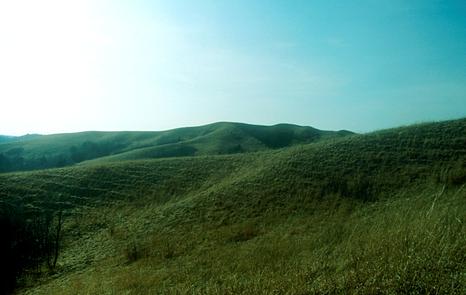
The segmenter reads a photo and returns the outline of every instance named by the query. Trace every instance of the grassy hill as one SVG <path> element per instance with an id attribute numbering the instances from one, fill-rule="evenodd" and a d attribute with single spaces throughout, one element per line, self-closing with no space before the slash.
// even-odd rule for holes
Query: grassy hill
<path id="1" fill-rule="evenodd" d="M 26 134 L 28 135 L 18 136 L 10 136 L 0 135 L 0 143 L 14 142 L 25 141 L 40 137 L 42 135 L 34 134 Z"/>
<path id="2" fill-rule="evenodd" d="M 0 172 L 8 172 L 41 169 L 68 166 L 88 160 L 111 161 L 122 160 L 204 155 L 226 154 L 246 152 L 280 148 L 298 144 L 308 143 L 327 138 L 345 136 L 353 133 L 346 131 L 335 132 L 318 130 L 313 128 L 286 124 L 271 126 L 262 126 L 223 122 L 197 127 L 183 128 L 158 132 L 88 132 L 48 135 L 44 136 L 4 137 L 4 142 L 0 141 Z"/>
<path id="3" fill-rule="evenodd" d="M 43 294 L 74 294 L 77 290 L 89 294 L 182 294 L 189 293 L 212 294 L 265 294 L 362 293 L 465 294 L 466 287 L 466 119 L 417 125 L 346 137 L 337 137 L 282 149 L 224 155 L 201 155 L 194 157 L 132 160 L 136 151 L 129 152 L 118 161 L 92 161 L 71 167 L 0 175 L 0 198 L 3 203 L 25 207 L 61 209 L 65 212 L 62 249 L 57 266 L 52 272 L 37 278 L 31 270 L 22 276 L 20 293 Z M 270 148 L 278 147 L 277 142 L 291 144 L 296 140 L 272 139 L 249 133 L 247 126 L 238 130 L 242 137 L 254 138 Z M 213 128 L 217 138 L 228 135 L 222 128 Z M 205 151 L 215 150 L 216 143 L 210 143 L 206 138 Z M 194 146 L 203 142 L 200 135 L 189 142 Z M 280 125 L 274 128 L 289 130 L 289 125 Z"/>
<path id="4" fill-rule="evenodd" d="M 8 142 L 14 139 L 14 137 L 10 136 L 8 136 L 0 135 L 0 143 Z"/>

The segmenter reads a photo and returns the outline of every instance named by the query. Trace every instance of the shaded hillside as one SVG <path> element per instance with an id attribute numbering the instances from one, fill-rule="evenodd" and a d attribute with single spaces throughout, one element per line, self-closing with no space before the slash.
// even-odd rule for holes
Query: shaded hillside
<path id="1" fill-rule="evenodd" d="M 9 142 L 15 139 L 14 138 L 13 136 L 8 136 L 0 135 L 0 143 Z"/>
<path id="2" fill-rule="evenodd" d="M 235 123 L 216 123 L 210 125 L 177 129 L 158 132 L 88 132 L 30 137 L 27 141 L 17 139 L 11 142 L 0 143 L 0 172 L 5 172 L 23 170 L 31 170 L 67 166 L 88 160 L 106 157 L 103 161 L 110 160 L 156 158 L 203 155 L 228 154 L 271 149 L 312 142 L 325 138 L 346 136 L 352 133 L 347 131 L 335 132 L 323 131 L 312 128 L 292 125 L 260 126 Z"/>
<path id="3" fill-rule="evenodd" d="M 11 204 L 28 204 L 36 208 L 62 208 L 66 211 L 65 241 L 56 276 L 28 290 L 42 294 L 71 294 L 79 287 L 86 293 L 97 294 L 106 292 L 144 294 L 154 292 L 173 294 L 192 292 L 207 294 L 334 293 L 416 293 L 463 294 L 465 289 L 466 236 L 466 119 L 453 121 L 424 124 L 317 142 L 283 149 L 239 154 L 96 163 L 72 167 L 32 172 L 0 174 L 0 199 Z"/>

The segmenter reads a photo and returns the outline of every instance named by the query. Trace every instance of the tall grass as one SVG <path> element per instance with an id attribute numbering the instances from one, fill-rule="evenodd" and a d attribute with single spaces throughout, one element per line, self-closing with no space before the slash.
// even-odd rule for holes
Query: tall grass
<path id="1" fill-rule="evenodd" d="M 246 220 L 242 223 L 216 227 L 209 224 L 200 224 L 193 226 L 180 225 L 167 229 L 158 229 L 149 234 L 135 234 L 132 238 L 140 252 L 135 256 L 128 257 L 125 253 L 128 248 L 120 247 L 121 255 L 104 261 L 82 274 L 72 274 L 64 281 L 56 281 L 35 290 L 47 294 L 74 294 L 75 286 L 80 286 L 82 293 L 89 294 L 265 294 L 329 294 L 338 293 L 361 294 L 463 294 L 466 290 L 466 192 L 463 188 L 441 192 L 441 188 L 409 196 L 400 196 L 388 200 L 376 202 L 369 206 L 345 199 L 336 198 L 311 214 L 295 214 L 284 220 L 272 217 Z M 136 222 L 144 223 L 143 219 Z"/>

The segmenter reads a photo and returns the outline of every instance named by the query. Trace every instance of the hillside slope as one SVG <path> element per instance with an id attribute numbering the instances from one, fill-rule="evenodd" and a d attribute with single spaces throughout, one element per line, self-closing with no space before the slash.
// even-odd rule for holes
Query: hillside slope
<path id="1" fill-rule="evenodd" d="M 462 172 L 466 163 L 466 119 L 452 121 L 417 125 L 380 131 L 368 134 L 335 139 L 273 151 L 227 155 L 207 156 L 112 162 L 91 162 L 87 165 L 42 171 L 4 174 L 0 175 L 0 197 L 14 189 L 24 198 L 32 196 L 40 200 L 48 194 L 60 195 L 64 198 L 68 195 L 85 195 L 101 199 L 107 196 L 111 199 L 117 198 L 119 192 L 128 190 L 128 193 L 143 191 L 149 187 L 162 195 L 165 189 L 175 191 L 185 187 L 188 192 L 196 185 L 206 181 L 203 176 L 209 174 L 209 182 L 215 182 L 218 187 L 224 181 L 233 182 L 244 178 L 245 184 L 235 185 L 235 190 L 253 191 L 265 195 L 278 195 L 281 191 L 290 193 L 303 192 L 309 195 L 340 194 L 353 198 L 370 200 L 379 196 L 418 182 L 434 181 L 439 183 L 450 182 L 457 185 L 465 180 Z M 253 186 L 264 185 L 259 189 L 247 188 L 249 182 Z M 362 192 L 358 186 L 366 187 Z M 182 191 L 177 194 L 184 195 L 186 191 Z M 177 181 L 169 181 L 173 176 Z"/>
<path id="2" fill-rule="evenodd" d="M 14 138 L 15 137 L 9 136 L 0 135 L 0 143 L 8 142 L 13 140 Z"/>
<path id="3" fill-rule="evenodd" d="M 36 134 L 26 134 L 28 135 L 18 136 L 10 136 L 0 135 L 0 143 L 15 142 L 26 141 L 40 137 L 42 135 Z"/>
<path id="4" fill-rule="evenodd" d="M 0 143 L 0 172 L 22 171 L 67 166 L 89 160 L 109 156 L 101 161 L 128 159 L 139 159 L 239 153 L 286 147 L 297 144 L 309 143 L 325 138 L 346 136 L 353 133 L 346 131 L 334 132 L 317 130 L 313 128 L 286 124 L 271 126 L 262 126 L 223 122 L 203 126 L 184 128 L 158 132 L 87 132 L 64 134 L 60 134 L 32 137 L 28 135 L 28 140 L 11 139 L 10 142 Z"/>
<path id="5" fill-rule="evenodd" d="M 463 294 L 466 289 L 466 240 L 466 119 L 453 121 L 424 124 L 329 140 L 277 150 L 240 154 L 97 163 L 66 168 L 0 175 L 0 197 L 3 202 L 25 204 L 40 208 L 59 206 L 67 212 L 64 247 L 59 263 L 58 274 L 53 277 L 44 277 L 41 285 L 33 285 L 22 291 L 43 294 L 72 294 L 78 287 L 86 293 L 174 294 L 194 292 L 212 294 L 329 293 L 336 292 L 365 293 L 426 293 Z"/>

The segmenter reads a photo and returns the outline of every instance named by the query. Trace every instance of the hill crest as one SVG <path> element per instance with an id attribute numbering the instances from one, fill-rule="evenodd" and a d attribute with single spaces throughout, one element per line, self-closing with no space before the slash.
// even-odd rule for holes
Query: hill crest
<path id="1" fill-rule="evenodd" d="M 193 127 L 186 127 L 162 131 L 87 131 L 75 133 L 66 133 L 46 135 L 27 136 L 27 140 L 11 139 L 6 142 L 0 142 L 0 172 L 24 171 L 68 166 L 86 161 L 112 161 L 204 155 L 230 154 L 274 149 L 309 143 L 325 139 L 346 136 L 354 133 L 347 131 L 325 131 L 310 127 L 283 123 L 269 126 L 230 122 L 218 122 L 211 124 Z"/>

